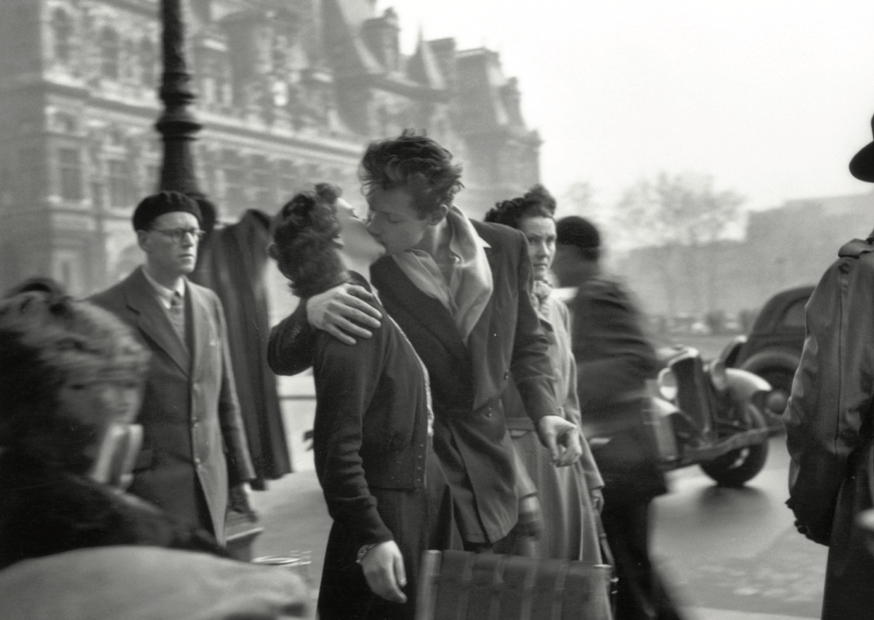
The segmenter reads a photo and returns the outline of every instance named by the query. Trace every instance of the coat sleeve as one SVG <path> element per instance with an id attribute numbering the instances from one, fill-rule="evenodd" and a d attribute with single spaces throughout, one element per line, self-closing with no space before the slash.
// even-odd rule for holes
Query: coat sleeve
<path id="1" fill-rule="evenodd" d="M 587 439 L 583 434 L 580 409 L 576 383 L 577 371 L 576 361 L 573 355 L 569 355 L 566 368 L 568 375 L 566 382 L 567 388 L 564 397 L 563 408 L 564 416 L 580 428 L 582 453 L 579 462 L 588 490 L 603 488 L 604 482 L 596 463 Z M 569 313 L 564 303 L 559 302 L 557 306 L 558 310 L 556 314 L 560 317 L 564 327 L 564 334 L 571 334 L 571 325 Z"/>
<path id="2" fill-rule="evenodd" d="M 559 407 L 556 401 L 548 350 L 549 341 L 543 331 L 531 301 L 531 290 L 533 279 L 530 260 L 524 236 L 519 232 L 517 248 L 518 258 L 518 306 L 514 345 L 511 362 L 511 371 L 527 414 L 535 424 L 545 415 L 559 415 Z"/>
<path id="3" fill-rule="evenodd" d="M 790 461 L 788 506 L 794 511 L 800 531 L 816 542 L 828 544 L 838 493 L 848 474 L 848 460 L 864 441 L 860 431 L 869 414 L 874 392 L 874 351 L 872 345 L 871 309 L 874 305 L 874 288 L 871 284 L 874 273 L 870 259 L 841 258 L 824 274 L 805 308 L 806 335 L 800 362 L 794 378 L 790 398 L 784 417 Z"/>
<path id="4" fill-rule="evenodd" d="M 221 375 L 219 401 L 219 419 L 223 438 L 227 452 L 227 463 L 230 485 L 235 486 L 255 478 L 255 474 L 250 455 L 236 391 L 228 341 L 228 333 L 222 305 L 219 299 L 213 295 L 215 313 L 222 345 Z"/>
<path id="5" fill-rule="evenodd" d="M 316 470 L 331 517 L 350 531 L 356 542 L 356 546 L 385 542 L 394 538 L 377 511 L 377 500 L 370 492 L 361 455 L 364 416 L 372 400 L 382 367 L 380 360 L 381 329 L 370 339 L 360 339 L 353 347 L 331 340 L 319 349 L 314 364 L 317 408 L 314 426 L 314 457 Z"/>
<path id="6" fill-rule="evenodd" d="M 655 373 L 657 366 L 656 355 L 639 322 L 638 314 L 631 301 L 619 287 L 610 283 L 599 282 L 582 286 L 574 302 L 574 329 L 572 339 L 573 352 L 577 362 L 577 386 L 581 410 L 609 403 L 641 391 L 647 379 Z"/>
<path id="7" fill-rule="evenodd" d="M 268 364 L 273 372 L 279 375 L 295 375 L 309 368 L 312 364 L 314 332 L 309 326 L 306 311 L 306 300 L 301 300 L 294 312 L 272 328 L 268 339 L 267 354 Z"/>

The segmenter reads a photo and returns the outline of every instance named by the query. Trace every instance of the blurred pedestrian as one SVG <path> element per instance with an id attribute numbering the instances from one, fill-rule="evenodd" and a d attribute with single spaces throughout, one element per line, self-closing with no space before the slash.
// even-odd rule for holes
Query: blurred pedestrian
<path id="1" fill-rule="evenodd" d="M 585 437 L 581 437 L 582 456 L 576 465 L 568 468 L 554 468 L 549 461 L 549 455 L 539 443 L 533 424 L 526 414 L 517 390 L 511 385 L 504 397 L 508 426 L 518 452 L 539 493 L 543 522 L 543 530 L 536 548 L 540 557 L 580 560 L 592 564 L 602 563 L 598 535 L 598 512 L 603 503 L 602 488 L 604 484 Z M 570 347 L 570 319 L 566 305 L 552 293 L 550 268 L 555 255 L 556 229 L 554 214 L 556 206 L 555 200 L 543 186 L 537 184 L 522 196 L 500 202 L 486 214 L 485 221 L 503 224 L 521 230 L 526 236 L 534 277 L 532 303 L 550 342 L 548 347 L 556 398 L 563 416 L 579 427 L 581 423 L 576 381 L 576 364 Z"/>
<path id="2" fill-rule="evenodd" d="M 158 509 L 120 491 L 130 482 L 130 470 L 139 448 L 140 428 L 132 424 L 137 414 L 149 355 L 117 317 L 89 303 L 73 301 L 56 285 L 33 287 L 30 283 L 0 303 L 0 516 L 0 568 L 31 558 L 84 547 L 140 544 L 200 550 L 225 556 L 223 549 L 205 532 L 196 531 L 160 513 Z"/>
<path id="3" fill-rule="evenodd" d="M 301 579 L 289 573 L 233 561 L 211 535 L 170 516 L 153 505 L 124 491 L 140 445 L 140 429 L 135 423 L 150 355 L 125 325 L 112 314 L 88 302 L 71 300 L 56 283 L 43 279 L 26 283 L 0 302 L 0 566 L 0 618 L 86 618 L 93 620 L 200 617 L 303 617 L 309 607 L 309 594 Z"/>
<path id="4" fill-rule="evenodd" d="M 231 492 L 239 503 L 246 504 L 245 483 L 254 476 L 241 419 L 229 357 L 226 324 L 221 304 L 214 292 L 186 280 L 195 267 L 201 230 L 201 213 L 196 201 L 179 192 L 165 191 L 144 198 L 134 210 L 132 222 L 146 262 L 120 283 L 94 296 L 92 301 L 112 312 L 125 322 L 153 353 L 138 421 L 144 430 L 143 448 L 137 460 L 131 492 L 153 502 L 170 513 L 210 531 L 222 543 L 225 539 L 225 517 Z"/>
<path id="5" fill-rule="evenodd" d="M 570 306 L 572 317 L 572 346 L 577 365 L 577 385 L 584 433 L 591 443 L 595 459 L 605 482 L 602 518 L 608 541 L 615 558 L 619 586 L 617 600 L 618 620 L 656 619 L 665 620 L 679 617 L 651 560 L 649 547 L 650 531 L 649 509 L 653 498 L 666 492 L 664 477 L 659 467 L 653 439 L 644 424 L 643 412 L 646 400 L 645 381 L 655 375 L 657 367 L 655 352 L 643 332 L 639 311 L 622 286 L 603 272 L 600 263 L 602 247 L 599 231 L 592 223 L 582 217 L 573 216 L 560 219 L 556 225 L 557 243 L 553 270 L 560 286 L 577 288 Z"/>
<path id="6" fill-rule="evenodd" d="M 372 337 L 347 346 L 325 332 L 316 333 L 312 351 L 316 401 L 313 443 L 316 472 L 334 523 L 329 534 L 317 609 L 322 619 L 413 619 L 418 567 L 428 536 L 428 503 L 425 486 L 430 407 L 426 371 L 410 343 L 395 323 L 387 319 Z M 368 282 L 343 259 L 342 252 L 357 230 L 365 236 L 364 223 L 354 218 L 344 218 L 345 240 L 341 243 L 336 204 L 340 191 L 321 184 L 319 197 L 314 191 L 296 194 L 274 219 L 270 251 L 297 296 L 310 297 L 347 280 L 369 288 Z"/>
<path id="7" fill-rule="evenodd" d="M 508 535 L 519 519 L 512 441 L 508 435 L 501 397 L 508 384 L 511 371 L 540 438 L 558 466 L 576 462 L 581 452 L 578 428 L 559 414 L 551 381 L 547 344 L 529 297 L 531 269 L 523 234 L 502 226 L 472 222 L 452 202 L 461 185 L 460 170 L 449 151 L 430 138 L 406 132 L 399 137 L 370 143 L 361 162 L 361 177 L 369 208 L 368 231 L 388 252 L 371 267 L 371 278 L 389 315 L 400 325 L 429 370 L 435 410 L 434 447 L 451 490 L 452 512 L 466 548 L 485 551 Z M 346 342 L 372 335 L 366 325 L 377 313 L 366 303 L 367 291 L 345 284 L 308 299 L 291 318 L 272 330 L 268 360 L 277 373 L 296 373 L 311 363 L 310 324 Z"/>
<path id="8" fill-rule="evenodd" d="M 855 239 L 840 247 L 837 258 L 821 277 L 805 308 L 806 337 L 784 417 L 790 461 L 788 506 L 793 510 L 798 529 L 811 540 L 829 547 L 822 614 L 823 619 L 846 620 L 869 618 L 874 607 L 874 557 L 865 543 L 863 531 L 852 524 L 859 513 L 874 506 L 874 409 L 874 325 L 871 320 L 874 303 L 874 235 L 873 231 L 866 240 Z M 873 141 L 860 150 L 850 162 L 850 172 L 861 181 L 874 182 L 874 145 Z"/>

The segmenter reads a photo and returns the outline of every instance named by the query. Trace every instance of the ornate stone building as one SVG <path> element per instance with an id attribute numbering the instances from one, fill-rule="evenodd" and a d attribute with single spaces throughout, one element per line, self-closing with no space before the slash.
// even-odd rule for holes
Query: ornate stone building
<path id="1" fill-rule="evenodd" d="M 458 50 L 453 39 L 420 40 L 412 57 L 400 52 L 398 17 L 391 8 L 379 15 L 375 0 L 191 0 L 187 1 L 188 55 L 196 98 L 194 111 L 204 127 L 195 145 L 195 160 L 201 188 L 219 208 L 222 221 L 233 221 L 248 208 L 273 212 L 291 193 L 321 179 L 342 184 L 354 203 L 357 198 L 356 166 L 364 146 L 370 139 L 395 135 L 407 127 L 424 130 L 450 148 L 464 164 L 466 187 L 458 202 L 478 217 L 495 201 L 537 182 L 540 138 L 521 118 L 519 84 L 503 74 L 498 54 L 486 49 Z M 0 4 L 0 174 L 0 288 L 31 275 L 49 275 L 66 284 L 74 294 L 87 294 L 119 278 L 141 259 L 128 221 L 138 197 L 156 189 L 163 150 L 153 124 L 162 110 L 156 92 L 160 79 L 160 30 L 157 0 L 3 0 Z"/>

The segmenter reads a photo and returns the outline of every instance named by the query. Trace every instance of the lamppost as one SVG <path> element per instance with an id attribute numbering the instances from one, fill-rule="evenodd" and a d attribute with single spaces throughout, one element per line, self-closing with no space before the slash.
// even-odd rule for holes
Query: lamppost
<path id="1" fill-rule="evenodd" d="M 161 0 L 162 44 L 163 67 L 160 97 L 164 105 L 164 110 L 154 126 L 162 136 L 164 147 L 159 189 L 184 192 L 197 200 L 205 220 L 203 225 L 210 233 L 217 216 L 216 208 L 201 191 L 198 185 L 194 164 L 192 145 L 202 126 L 196 119 L 190 108 L 195 96 L 190 87 L 191 77 L 187 67 L 185 44 L 185 23 L 182 0 Z"/>

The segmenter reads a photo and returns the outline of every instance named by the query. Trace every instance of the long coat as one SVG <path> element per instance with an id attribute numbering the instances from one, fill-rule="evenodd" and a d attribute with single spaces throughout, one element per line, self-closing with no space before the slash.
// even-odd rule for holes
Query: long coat
<path id="1" fill-rule="evenodd" d="M 557 414 L 559 410 L 554 394 L 546 339 L 530 301 L 531 269 L 525 236 L 519 231 L 502 225 L 472 221 L 477 233 L 490 246 L 485 249 L 493 277 L 493 294 L 467 341 L 463 341 L 449 312 L 440 302 L 419 290 L 388 255 L 371 266 L 371 278 L 387 311 L 402 328 L 429 371 L 435 411 L 434 446 L 450 486 L 463 539 L 472 543 L 493 543 L 506 536 L 519 519 L 512 442 L 509 435 L 501 397 L 508 384 L 511 371 L 529 417 L 535 421 L 548 414 Z M 294 374 L 312 362 L 312 334 L 306 322 L 304 303 L 296 312 L 272 329 L 267 358 L 275 373 Z"/>
<path id="2" fill-rule="evenodd" d="M 615 281 L 600 275 L 581 283 L 569 307 L 572 314 L 572 350 L 577 363 L 577 383 L 583 431 L 587 438 L 610 437 L 609 443 L 593 448 L 595 458 L 605 483 L 605 494 L 644 502 L 666 491 L 664 477 L 659 467 L 654 444 L 644 425 L 642 405 L 646 380 L 655 374 L 657 366 L 655 353 L 641 326 L 639 313 L 629 294 Z"/>
<path id="3" fill-rule="evenodd" d="M 269 332 L 268 302 L 265 275 L 269 259 L 266 250 L 270 240 L 270 217 L 260 211 L 250 209 L 245 212 L 238 222 L 215 230 L 201 243 L 197 270 L 192 275 L 192 280 L 215 291 L 222 302 L 228 323 L 234 327 L 229 332 L 229 346 L 240 407 L 256 477 L 252 482 L 253 488 L 265 489 L 267 479 L 277 479 L 292 471 L 279 402 L 275 375 L 269 371 L 266 361 L 266 345 Z"/>
<path id="4" fill-rule="evenodd" d="M 874 392 L 874 245 L 870 239 L 851 241 L 840 249 L 838 258 L 823 275 L 806 306 L 806 338 L 784 419 L 790 456 L 789 499 L 787 503 L 796 515 L 798 529 L 813 540 L 829 547 L 822 618 L 847 620 L 869 618 L 874 604 L 874 556 L 861 531 L 853 526 L 858 512 L 874 507 L 874 449 L 872 445 Z"/>
<path id="5" fill-rule="evenodd" d="M 221 303 L 212 291 L 190 282 L 186 282 L 186 304 L 189 342 L 187 348 L 176 334 L 152 287 L 139 267 L 125 280 L 91 298 L 93 302 L 114 313 L 131 327 L 152 355 L 141 408 L 137 421 L 143 427 L 144 439 L 130 492 L 153 502 L 171 514 L 206 528 L 223 543 L 229 486 L 248 481 L 254 475 L 239 410 L 227 345 L 227 332 Z"/>

